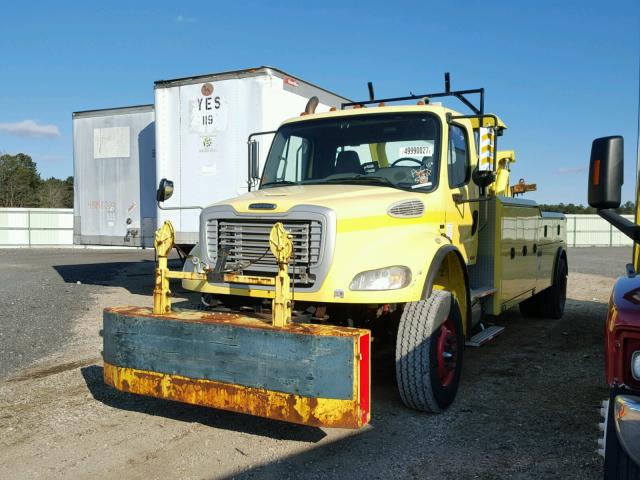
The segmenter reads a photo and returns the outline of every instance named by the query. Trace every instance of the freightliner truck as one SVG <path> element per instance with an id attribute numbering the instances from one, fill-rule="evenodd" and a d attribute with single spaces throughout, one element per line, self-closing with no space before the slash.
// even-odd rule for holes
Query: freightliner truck
<path id="1" fill-rule="evenodd" d="M 174 241 L 172 225 L 167 221 L 156 233 L 158 260 L 153 309 L 138 307 L 111 307 L 104 312 L 104 378 L 107 384 L 124 391 L 315 426 L 358 428 L 370 421 L 371 405 L 371 350 L 394 346 L 397 383 L 402 400 L 410 409 L 438 413 L 453 403 L 460 382 L 465 344 L 478 345 L 501 330 L 494 318 L 517 304 L 524 316 L 562 317 L 566 297 L 567 261 L 564 216 L 542 212 L 534 201 L 513 197 L 508 178 L 515 152 L 497 150 L 497 140 L 507 127 L 496 115 L 484 112 L 484 89 L 452 91 L 446 75 L 444 92 L 376 100 L 371 85 L 367 101 L 344 104 L 330 112 L 314 113 L 318 98 L 311 98 L 301 116 L 285 121 L 275 133 L 257 190 L 201 209 L 199 243 L 188 257 L 182 271 L 169 271 L 166 256 Z M 202 294 L 204 310 L 171 310 L 169 278 L 182 279 L 182 287 Z M 249 172 L 258 177 L 257 136 L 249 137 Z M 442 98 L 460 99 L 472 111 L 465 115 L 433 101 Z M 172 182 L 163 179 L 157 193 L 159 203 L 171 196 Z"/>

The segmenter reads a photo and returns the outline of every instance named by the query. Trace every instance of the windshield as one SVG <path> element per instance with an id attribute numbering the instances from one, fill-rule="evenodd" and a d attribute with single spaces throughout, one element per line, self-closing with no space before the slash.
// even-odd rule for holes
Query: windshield
<path id="1" fill-rule="evenodd" d="M 297 184 L 372 184 L 410 190 L 431 191 L 437 187 L 439 140 L 439 122 L 436 116 L 428 113 L 394 114 L 362 115 L 295 123 L 281 127 L 274 139 L 263 172 L 261 188 Z"/>

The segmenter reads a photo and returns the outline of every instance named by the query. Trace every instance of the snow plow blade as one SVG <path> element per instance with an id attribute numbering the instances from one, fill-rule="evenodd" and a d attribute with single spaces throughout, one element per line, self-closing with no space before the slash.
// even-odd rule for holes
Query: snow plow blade
<path id="1" fill-rule="evenodd" d="M 104 382 L 121 391 L 318 427 L 360 428 L 370 420 L 370 334 L 368 330 L 325 325 L 290 323 L 283 327 L 274 327 L 269 319 L 232 313 L 183 310 L 154 315 L 151 309 L 138 307 L 112 307 L 104 310 Z"/>

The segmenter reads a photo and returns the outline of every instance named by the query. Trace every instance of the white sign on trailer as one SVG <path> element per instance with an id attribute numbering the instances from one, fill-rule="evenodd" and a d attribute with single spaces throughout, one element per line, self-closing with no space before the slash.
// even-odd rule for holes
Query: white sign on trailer
<path id="1" fill-rule="evenodd" d="M 94 128 L 93 132 L 94 159 L 117 158 L 130 158 L 130 127 L 124 126 L 122 127 Z"/>

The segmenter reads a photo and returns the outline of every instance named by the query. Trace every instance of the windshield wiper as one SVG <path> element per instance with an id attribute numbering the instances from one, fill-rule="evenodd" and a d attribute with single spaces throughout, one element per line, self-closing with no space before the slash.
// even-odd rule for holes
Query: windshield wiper
<path id="1" fill-rule="evenodd" d="M 264 183 L 260 185 L 261 188 L 264 187 L 280 185 L 298 185 L 298 182 L 296 182 L 285 180 L 280 180 L 282 181 L 277 181 Z"/>
<path id="2" fill-rule="evenodd" d="M 322 182 L 317 182 L 320 183 L 330 182 L 333 183 L 360 183 L 381 184 L 386 186 L 390 186 L 394 188 L 398 188 L 396 184 L 384 177 L 379 176 L 375 176 L 357 175 L 359 176 L 352 177 L 336 178 L 323 180 Z"/>

